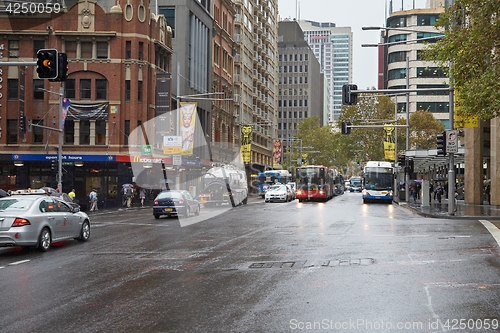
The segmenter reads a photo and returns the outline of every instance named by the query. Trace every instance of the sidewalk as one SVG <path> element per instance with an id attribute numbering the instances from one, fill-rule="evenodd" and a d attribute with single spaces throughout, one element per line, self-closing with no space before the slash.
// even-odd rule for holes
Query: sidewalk
<path id="1" fill-rule="evenodd" d="M 456 219 L 477 219 L 500 220 L 500 206 L 494 206 L 486 204 L 482 205 L 478 205 L 466 204 L 463 200 L 459 200 L 455 211 L 453 215 L 448 214 L 448 200 L 443 198 L 441 203 L 432 200 L 429 206 L 422 207 L 421 199 L 417 199 L 415 203 L 411 198 L 409 203 L 403 202 L 394 202 L 418 214 L 426 217 Z"/>

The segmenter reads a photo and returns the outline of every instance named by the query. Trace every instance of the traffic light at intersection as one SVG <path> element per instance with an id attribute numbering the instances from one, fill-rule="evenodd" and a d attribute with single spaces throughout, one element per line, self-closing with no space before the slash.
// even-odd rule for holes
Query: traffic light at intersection
<path id="1" fill-rule="evenodd" d="M 67 80 L 68 74 L 67 76 L 68 66 L 67 56 L 66 53 L 58 53 L 58 60 L 57 64 L 58 68 L 58 74 L 56 78 L 54 79 L 49 79 L 49 81 L 55 82 L 59 82 Z"/>
<path id="2" fill-rule="evenodd" d="M 402 167 L 404 167 L 406 164 L 406 157 L 405 155 L 402 155 L 398 156 L 398 165 Z"/>
<path id="3" fill-rule="evenodd" d="M 357 85 L 353 84 L 349 84 L 351 85 L 343 85 L 342 88 L 342 104 L 345 105 L 356 105 L 357 103 L 357 93 L 353 93 L 350 91 L 354 90 L 358 89 Z"/>
<path id="4" fill-rule="evenodd" d="M 54 80 L 58 78 L 58 53 L 56 49 L 40 49 L 37 53 L 37 71 L 39 79 L 54 79 Z"/>
<path id="5" fill-rule="evenodd" d="M 341 131 L 342 134 L 350 134 L 351 130 L 351 123 L 349 122 L 342 122 L 342 126 Z"/>
<path id="6" fill-rule="evenodd" d="M 437 135 L 437 155 L 441 155 L 445 156 L 446 154 L 446 131 L 443 132 Z"/>

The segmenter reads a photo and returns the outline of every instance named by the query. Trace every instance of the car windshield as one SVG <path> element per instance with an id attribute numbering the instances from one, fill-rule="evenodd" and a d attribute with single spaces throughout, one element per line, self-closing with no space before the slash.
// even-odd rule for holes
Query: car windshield
<path id="1" fill-rule="evenodd" d="M 284 185 L 279 185 L 281 186 L 276 186 L 271 189 L 274 191 L 286 191 L 286 186 Z"/>
<path id="2" fill-rule="evenodd" d="M 28 209 L 32 204 L 34 200 L 29 198 L 7 198 L 0 200 L 0 211 L 6 211 L 19 210 L 23 211 Z"/>
<path id="3" fill-rule="evenodd" d="M 178 192 L 166 191 L 159 194 L 158 199 L 177 199 L 181 198 L 181 194 Z"/>
<path id="4" fill-rule="evenodd" d="M 269 186 L 267 190 L 268 191 L 273 191 L 280 188 L 282 185 L 271 185 L 273 186 Z"/>

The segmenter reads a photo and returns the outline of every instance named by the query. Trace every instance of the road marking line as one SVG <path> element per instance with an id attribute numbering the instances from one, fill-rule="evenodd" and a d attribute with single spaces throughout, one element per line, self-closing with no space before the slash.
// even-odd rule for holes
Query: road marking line
<path id="1" fill-rule="evenodd" d="M 9 265 L 13 266 L 11 265 L 16 265 L 28 262 L 31 260 L 23 260 L 22 261 L 14 262 L 9 264 Z"/>
<path id="2" fill-rule="evenodd" d="M 489 231 L 496 241 L 499 246 L 500 244 L 500 229 L 499 229 L 493 224 L 490 221 L 486 220 L 479 220 L 486 228 Z"/>

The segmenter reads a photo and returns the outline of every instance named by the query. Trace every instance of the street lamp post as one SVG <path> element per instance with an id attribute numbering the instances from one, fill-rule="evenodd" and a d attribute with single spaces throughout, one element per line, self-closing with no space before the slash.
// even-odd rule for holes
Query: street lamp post
<path id="1" fill-rule="evenodd" d="M 454 194 L 455 196 L 455 182 L 454 159 L 454 153 L 450 153 L 449 156 L 448 185 L 448 211 L 449 215 L 454 215 L 455 207 Z M 406 57 L 406 81 L 407 101 L 406 105 L 407 121 L 407 125 L 406 150 L 409 150 L 409 90 L 409 57 Z M 454 93 L 452 83 L 452 79 L 451 77 L 448 91 L 449 93 L 449 112 L 450 130 L 454 130 L 454 110 L 453 106 L 454 98 Z M 413 40 L 375 44 L 366 44 L 361 46 L 385 46 L 394 45 L 431 39 L 444 38 L 444 34 L 439 33 L 435 36 Z M 391 30 L 411 32 L 417 33 L 420 32 L 428 33 L 430 31 L 421 31 L 413 29 L 386 27 L 362 27 L 362 30 Z M 408 186 L 409 178 L 409 174 L 405 171 L 406 175 L 405 188 L 405 198 L 408 203 L 409 197 Z M 451 0 L 447 0 L 448 4 Z M 440 90 L 439 88 L 434 90 Z"/>

